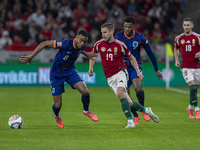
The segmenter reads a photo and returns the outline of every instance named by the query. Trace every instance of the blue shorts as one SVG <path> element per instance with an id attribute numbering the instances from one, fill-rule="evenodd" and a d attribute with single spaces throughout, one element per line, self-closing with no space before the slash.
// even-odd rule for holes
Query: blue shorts
<path id="1" fill-rule="evenodd" d="M 79 74 L 78 74 L 76 70 L 72 70 L 68 76 L 62 77 L 52 77 L 51 75 L 50 79 L 51 87 L 52 96 L 60 95 L 65 92 L 64 87 L 64 82 L 67 82 L 73 89 L 73 85 L 74 85 L 79 82 L 82 81 L 83 81 Z"/>
<path id="2" fill-rule="evenodd" d="M 128 71 L 129 79 L 127 83 L 127 87 L 130 87 L 132 84 L 132 80 L 136 78 L 140 78 L 137 76 L 137 73 L 135 69 L 131 69 L 133 70 L 126 70 Z M 143 68 L 139 67 L 140 72 L 143 73 L 142 70 L 142 69 Z"/>

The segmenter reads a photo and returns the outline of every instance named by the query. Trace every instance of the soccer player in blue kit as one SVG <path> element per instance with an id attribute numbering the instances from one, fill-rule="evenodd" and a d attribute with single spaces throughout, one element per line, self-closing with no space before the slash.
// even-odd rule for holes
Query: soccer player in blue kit
<path id="1" fill-rule="evenodd" d="M 50 76 L 51 90 L 54 101 L 54 105 L 52 107 L 56 121 L 57 125 L 61 128 L 64 128 L 64 124 L 60 116 L 60 111 L 62 104 L 62 93 L 64 93 L 64 82 L 67 82 L 73 89 L 77 89 L 82 95 L 83 110 L 83 114 L 88 116 L 89 117 L 94 121 L 98 121 L 98 117 L 90 111 L 89 110 L 90 95 L 87 87 L 85 83 L 79 75 L 75 69 L 74 63 L 80 54 L 81 53 L 85 55 L 85 56 L 89 58 L 95 57 L 99 56 L 96 54 L 91 52 L 87 52 L 83 51 L 85 49 L 88 38 L 89 35 L 87 31 L 83 30 L 80 30 L 77 35 L 76 38 L 72 39 L 69 38 L 64 40 L 56 41 L 45 41 L 40 43 L 37 47 L 32 53 L 31 55 L 23 56 L 21 56 L 20 60 L 22 63 L 26 63 L 29 64 L 32 59 L 44 48 L 46 47 L 58 49 L 56 53 L 55 58 L 51 67 L 50 72 Z"/>
<path id="2" fill-rule="evenodd" d="M 115 35 L 115 38 L 125 43 L 127 47 L 131 53 L 136 59 L 139 66 L 140 72 L 142 72 L 142 61 L 140 55 L 140 50 L 142 46 L 144 46 L 143 47 L 150 58 L 157 76 L 161 81 L 162 79 L 162 73 L 159 71 L 156 59 L 154 54 L 149 44 L 148 45 L 148 40 L 140 33 L 135 30 L 135 21 L 133 17 L 126 17 L 124 21 L 124 29 L 125 30 L 121 31 Z M 124 61 L 127 67 L 127 69 L 129 76 L 128 86 L 127 90 L 129 95 L 130 95 L 130 86 L 133 84 L 139 103 L 144 106 L 144 92 L 142 88 L 142 82 L 137 75 L 137 73 L 133 66 L 131 64 L 129 59 L 124 56 Z M 139 124 L 140 117 L 135 110 L 131 110 L 134 116 L 134 118 L 133 120 L 135 124 Z M 146 121 L 150 121 L 150 117 L 146 114 L 142 112 L 143 116 Z"/>

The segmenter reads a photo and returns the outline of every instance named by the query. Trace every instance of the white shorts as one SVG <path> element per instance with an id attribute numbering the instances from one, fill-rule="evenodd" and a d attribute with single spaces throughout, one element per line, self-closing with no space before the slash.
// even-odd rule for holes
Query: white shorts
<path id="1" fill-rule="evenodd" d="M 117 88 L 120 87 L 124 87 L 126 94 L 127 92 L 126 87 L 127 89 L 128 74 L 126 69 L 126 73 L 123 71 L 121 71 L 114 75 L 108 78 L 107 77 L 107 82 L 110 87 L 114 92 L 117 96 Z"/>
<path id="2" fill-rule="evenodd" d="M 191 81 L 194 81 L 196 85 L 199 85 L 200 77 L 200 69 L 193 69 L 183 68 L 182 70 L 181 68 L 182 74 L 186 82 L 187 83 Z"/>

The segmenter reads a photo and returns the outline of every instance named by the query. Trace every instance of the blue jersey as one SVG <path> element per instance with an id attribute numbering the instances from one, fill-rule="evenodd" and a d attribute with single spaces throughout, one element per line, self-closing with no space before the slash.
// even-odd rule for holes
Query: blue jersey
<path id="1" fill-rule="evenodd" d="M 134 33 L 132 37 L 127 37 L 125 34 L 124 30 L 120 32 L 115 35 L 115 38 L 125 43 L 125 44 L 131 53 L 136 59 L 139 66 L 141 68 L 142 63 L 140 55 L 140 50 L 142 45 L 144 48 L 148 46 L 148 40 L 145 40 L 147 39 L 143 36 L 144 35 L 136 31 L 134 31 Z M 130 61 L 127 57 L 124 56 L 123 58 L 124 58 L 126 66 L 127 66 L 127 70 L 132 70 L 134 69 Z"/>
<path id="2" fill-rule="evenodd" d="M 55 58 L 51 67 L 50 73 L 50 77 L 65 77 L 69 75 L 75 68 L 74 64 L 80 54 L 85 48 L 87 46 L 85 46 L 81 49 L 77 49 L 75 45 L 75 39 L 71 39 L 69 38 L 67 39 L 58 41 L 54 41 L 54 45 L 53 47 L 58 49 L 56 53 Z"/>

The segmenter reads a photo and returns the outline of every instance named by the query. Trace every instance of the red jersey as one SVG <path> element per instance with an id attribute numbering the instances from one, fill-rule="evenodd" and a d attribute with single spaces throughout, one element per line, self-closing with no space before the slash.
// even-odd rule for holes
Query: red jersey
<path id="1" fill-rule="evenodd" d="M 199 61 L 199 59 L 194 57 L 197 52 L 199 52 L 200 39 L 200 35 L 194 32 L 189 36 L 187 36 L 183 33 L 176 37 L 175 40 L 175 47 L 180 50 L 182 58 L 182 63 L 181 68 L 186 68 L 195 69 L 200 68 Z"/>
<path id="2" fill-rule="evenodd" d="M 102 39 L 102 40 L 97 41 L 94 46 L 93 51 L 93 52 L 97 53 L 99 52 L 101 57 L 101 61 L 103 66 L 105 77 L 108 78 L 114 75 L 120 71 L 122 70 L 120 68 L 119 70 L 119 66 L 121 68 L 127 69 L 125 63 L 124 65 L 123 57 L 123 53 L 128 59 L 131 55 L 130 51 L 129 51 L 124 43 L 116 39 L 115 38 L 114 42 L 110 43 L 107 42 Z"/>

